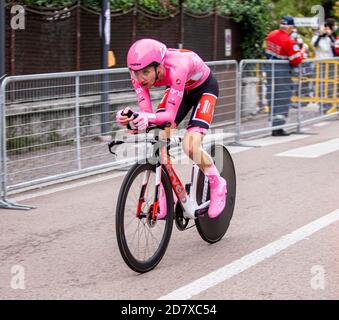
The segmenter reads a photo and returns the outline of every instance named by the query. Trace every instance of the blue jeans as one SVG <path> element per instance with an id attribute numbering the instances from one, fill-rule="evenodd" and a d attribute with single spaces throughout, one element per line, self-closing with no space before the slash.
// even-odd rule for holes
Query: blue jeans
<path id="1" fill-rule="evenodd" d="M 291 99 L 294 85 L 292 79 L 293 74 L 293 70 L 289 64 L 281 64 L 269 64 L 265 65 L 266 74 L 267 78 L 267 98 L 270 108 L 272 108 L 270 114 L 270 119 L 273 115 L 272 124 L 274 126 L 284 125 L 288 116 L 289 110 L 291 103 Z M 272 90 L 273 91 L 273 98 L 272 95 Z"/>

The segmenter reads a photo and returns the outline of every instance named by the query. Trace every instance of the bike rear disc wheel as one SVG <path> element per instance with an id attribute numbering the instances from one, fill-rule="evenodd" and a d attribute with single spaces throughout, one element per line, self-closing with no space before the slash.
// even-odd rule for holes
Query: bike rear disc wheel
<path id="1" fill-rule="evenodd" d="M 136 272 L 141 273 L 147 272 L 153 269 L 161 260 L 166 251 L 171 236 L 173 225 L 173 198 L 171 186 L 169 179 L 165 171 L 163 169 L 161 181 L 166 194 L 167 216 L 162 220 L 157 219 L 155 223 L 151 225 L 151 207 L 154 201 L 155 185 L 155 165 L 149 164 L 135 164 L 129 171 L 125 177 L 118 198 L 116 213 L 116 233 L 119 249 L 123 259 L 130 268 Z M 149 171 L 149 178 L 145 193 L 145 201 L 142 206 L 143 218 L 136 217 L 136 211 L 144 177 Z"/>
<path id="2" fill-rule="evenodd" d="M 229 227 L 233 214 L 235 204 L 236 192 L 236 177 L 234 165 L 232 158 L 226 147 L 221 144 L 213 144 L 210 149 L 209 153 L 213 159 L 216 166 L 220 174 L 227 182 L 227 194 L 225 210 L 216 218 L 209 218 L 207 213 L 200 217 L 196 218 L 196 227 L 202 239 L 209 243 L 215 243 L 222 239 Z M 209 199 L 209 186 L 207 191 L 204 192 L 205 178 L 207 178 L 200 169 L 197 182 L 197 191 L 196 198 L 199 205 L 204 201 Z M 206 180 L 206 184 L 208 185 L 208 180 Z"/>

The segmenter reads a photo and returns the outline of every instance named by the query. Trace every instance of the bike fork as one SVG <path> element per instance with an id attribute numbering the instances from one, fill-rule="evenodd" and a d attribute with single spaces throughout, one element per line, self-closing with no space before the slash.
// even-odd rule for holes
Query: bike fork
<path id="1" fill-rule="evenodd" d="M 159 161 L 156 165 L 156 170 L 155 193 L 153 207 L 152 219 L 155 220 L 156 218 L 159 205 L 160 186 L 161 182 L 162 166 L 160 162 Z"/>
<path id="2" fill-rule="evenodd" d="M 146 171 L 144 174 L 142 186 L 139 197 L 136 213 L 136 217 L 139 218 L 143 203 L 144 203 L 145 199 L 145 193 L 148 183 L 150 175 L 150 171 Z"/>
<path id="3" fill-rule="evenodd" d="M 156 168 L 156 174 L 155 193 L 153 205 L 152 219 L 155 220 L 156 218 L 157 213 L 159 205 L 160 186 L 161 180 L 161 172 L 162 168 L 160 163 L 157 163 Z M 151 171 L 146 171 L 144 174 L 141 191 L 140 192 L 138 203 L 136 211 L 136 217 L 139 218 L 141 212 L 142 206 L 145 200 L 145 194 L 149 180 L 150 175 Z"/>

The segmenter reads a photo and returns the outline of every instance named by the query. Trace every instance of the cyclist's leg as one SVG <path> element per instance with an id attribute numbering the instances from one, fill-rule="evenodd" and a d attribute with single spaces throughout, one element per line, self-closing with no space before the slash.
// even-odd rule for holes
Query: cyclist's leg
<path id="1" fill-rule="evenodd" d="M 218 216 L 222 213 L 225 207 L 226 203 L 227 183 L 225 179 L 221 177 L 218 170 L 214 164 L 212 159 L 210 155 L 202 148 L 201 144 L 203 140 L 204 134 L 201 133 L 194 130 L 186 133 L 183 142 L 183 147 L 186 154 L 195 162 L 208 178 L 210 187 L 210 204 L 208 212 L 209 217 L 214 218 Z"/>
<path id="2" fill-rule="evenodd" d="M 202 147 L 202 142 L 204 137 L 207 130 L 202 130 L 198 127 L 188 128 L 183 140 L 183 149 L 186 154 L 191 160 L 197 164 L 200 169 L 204 172 L 213 166 L 213 161 L 211 157 Z"/>
<path id="3" fill-rule="evenodd" d="M 198 97 L 199 99 L 194 108 L 192 114 L 183 142 L 184 151 L 198 166 L 204 173 L 208 177 L 210 186 L 210 205 L 208 213 L 211 218 L 217 217 L 224 209 L 226 202 L 226 182 L 220 175 L 211 157 L 202 147 L 202 143 L 204 136 L 209 128 L 212 120 L 218 95 L 218 86 L 216 81 L 213 76 L 205 85 L 205 87 L 200 88 L 201 92 L 199 97 L 199 91 L 193 92 L 197 95 L 193 99 Z"/>
<path id="4" fill-rule="evenodd" d="M 204 173 L 211 170 L 215 167 L 212 159 L 205 150 L 202 149 L 201 145 L 204 136 L 207 132 L 210 126 L 212 121 L 217 100 L 219 94 L 219 90 L 217 81 L 211 73 L 206 81 L 198 87 L 190 91 L 189 94 L 194 107 L 193 108 L 190 120 L 187 127 L 187 131 L 183 143 L 183 147 L 185 152 L 199 167 Z"/>

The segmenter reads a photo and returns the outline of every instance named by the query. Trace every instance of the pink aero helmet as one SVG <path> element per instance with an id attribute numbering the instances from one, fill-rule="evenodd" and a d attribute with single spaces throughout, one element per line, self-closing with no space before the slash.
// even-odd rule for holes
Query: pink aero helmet
<path id="1" fill-rule="evenodd" d="M 136 71 L 140 70 L 144 68 L 153 63 L 157 63 L 160 64 L 163 60 L 167 49 L 166 45 L 158 41 L 151 39 L 142 39 L 135 42 L 130 48 L 128 52 L 127 59 L 127 64 L 130 69 Z"/>

